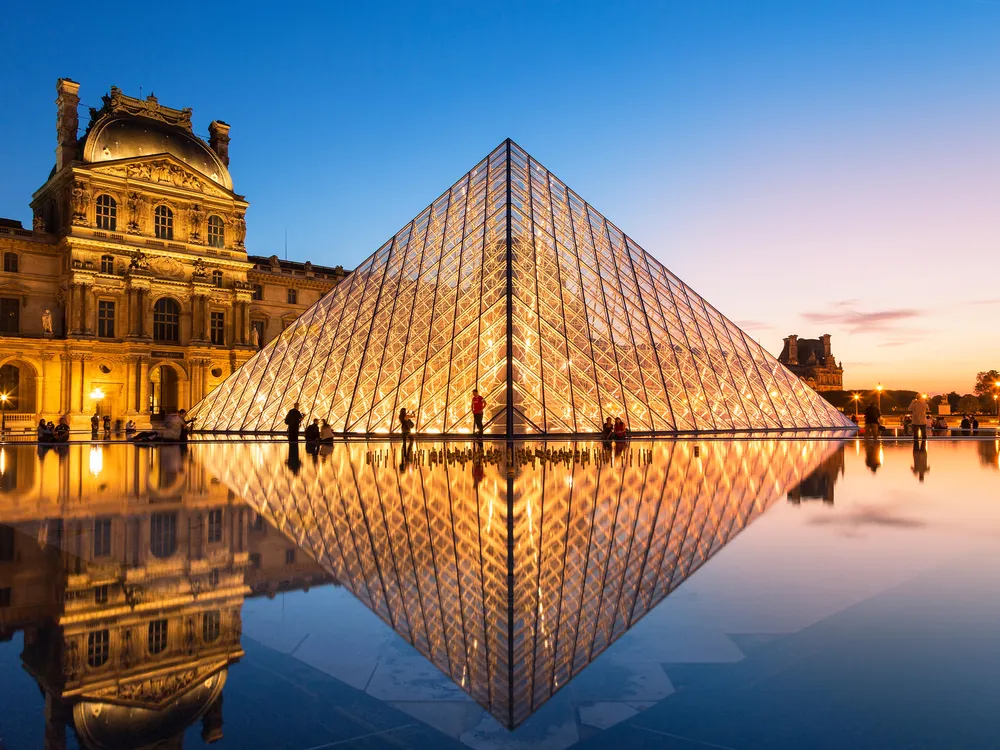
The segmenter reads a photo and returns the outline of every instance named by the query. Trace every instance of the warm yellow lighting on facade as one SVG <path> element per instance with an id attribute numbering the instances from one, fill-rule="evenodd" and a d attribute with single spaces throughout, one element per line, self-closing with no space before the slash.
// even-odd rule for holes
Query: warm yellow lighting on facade
<path id="1" fill-rule="evenodd" d="M 90 393 L 90 398 L 96 401 L 102 400 L 105 396 L 104 391 L 98 387 L 94 387 Z"/>

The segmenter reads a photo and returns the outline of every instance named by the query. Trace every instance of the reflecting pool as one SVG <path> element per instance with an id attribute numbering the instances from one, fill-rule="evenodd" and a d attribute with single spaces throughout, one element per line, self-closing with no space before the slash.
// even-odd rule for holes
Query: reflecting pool
<path id="1" fill-rule="evenodd" d="M 1000 444 L 993 440 L 933 440 L 916 450 L 911 443 L 813 436 L 798 439 L 639 441 L 608 448 L 598 443 L 419 443 L 405 452 L 398 443 L 351 442 L 325 446 L 234 440 L 152 448 L 112 443 L 0 447 L 0 739 L 3 747 L 139 748 L 189 746 L 305 748 L 347 747 L 604 748 L 994 747 L 1000 677 Z"/>

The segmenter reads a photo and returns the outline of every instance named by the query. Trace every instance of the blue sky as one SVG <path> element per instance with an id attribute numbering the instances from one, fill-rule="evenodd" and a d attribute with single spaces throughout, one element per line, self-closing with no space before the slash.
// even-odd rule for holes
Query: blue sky
<path id="1" fill-rule="evenodd" d="M 287 230 L 289 257 L 351 267 L 359 262 L 504 138 L 511 137 L 774 353 L 785 335 L 830 333 L 852 388 L 874 385 L 969 391 L 976 370 L 999 365 L 1000 345 L 994 332 L 1000 297 L 1000 2 L 977 0 L 692 2 L 260 3 L 118 7 L 103 12 L 80 4 L 8 7 L 0 74 L 3 178 L 0 182 L 0 215 L 30 221 L 28 202 L 53 165 L 56 77 L 80 81 L 82 103 L 96 106 L 112 84 L 132 95 L 154 91 L 165 106 L 192 107 L 197 132 L 216 117 L 232 124 L 231 168 L 237 190 L 249 198 L 248 249 L 257 254 L 282 253 Z"/>

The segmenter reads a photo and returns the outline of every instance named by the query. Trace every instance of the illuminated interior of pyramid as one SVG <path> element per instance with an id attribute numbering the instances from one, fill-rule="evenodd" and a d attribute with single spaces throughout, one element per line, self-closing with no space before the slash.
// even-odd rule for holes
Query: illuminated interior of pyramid
<path id="1" fill-rule="evenodd" d="M 509 139 L 463 177 L 191 410 L 200 430 L 262 432 L 282 430 L 285 413 L 297 402 L 307 419 L 326 419 L 337 434 L 380 434 L 398 432 L 401 408 L 415 415 L 415 432 L 426 434 L 460 434 L 472 432 L 472 389 L 485 397 L 485 433 L 500 437 L 596 433 L 607 418 L 621 418 L 633 435 L 852 427 L 852 423 L 713 307 Z"/>

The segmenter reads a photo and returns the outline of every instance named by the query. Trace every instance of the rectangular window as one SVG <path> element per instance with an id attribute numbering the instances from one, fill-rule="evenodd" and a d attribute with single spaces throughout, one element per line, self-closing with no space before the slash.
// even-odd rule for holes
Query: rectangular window
<path id="1" fill-rule="evenodd" d="M 289 288 L 287 291 L 287 304 L 298 304 L 298 300 L 297 289 Z"/>
<path id="2" fill-rule="evenodd" d="M 93 546 L 95 558 L 111 556 L 111 537 L 112 523 L 110 518 L 95 519 L 94 526 L 94 544 Z"/>
<path id="3" fill-rule="evenodd" d="M 0 333 L 19 333 L 20 300 L 16 298 L 0 298 Z"/>
<path id="4" fill-rule="evenodd" d="M 222 541 L 223 535 L 222 513 L 221 509 L 210 510 L 208 516 L 208 543 L 217 543 Z"/>
<path id="5" fill-rule="evenodd" d="M 95 599 L 95 604 L 104 604 L 108 603 L 109 589 L 108 585 L 102 585 L 94 588 Z"/>
<path id="6" fill-rule="evenodd" d="M 260 569 L 261 565 L 261 558 L 260 553 L 250 553 L 249 558 L 249 564 L 252 569 Z"/>
<path id="7" fill-rule="evenodd" d="M 211 611 L 204 614 L 203 625 L 203 641 L 206 643 L 211 643 L 218 639 L 220 632 L 221 617 L 219 611 Z"/>
<path id="8" fill-rule="evenodd" d="M 288 549 L 285 556 L 287 566 L 295 563 L 296 552 L 295 549 Z"/>
<path id="9" fill-rule="evenodd" d="M 210 338 L 213 345 L 225 345 L 225 312 L 210 312 Z"/>
<path id="10" fill-rule="evenodd" d="M 254 284 L 252 290 L 252 300 L 258 301 L 263 300 L 263 286 L 260 284 Z"/>
<path id="11" fill-rule="evenodd" d="M 98 300 L 98 319 L 97 323 L 98 329 L 97 333 L 98 337 L 111 338 L 115 337 L 115 302 L 110 301 Z"/>
<path id="12" fill-rule="evenodd" d="M 164 619 L 149 622 L 148 633 L 148 649 L 150 654 L 159 654 L 166 650 L 167 646 L 168 626 L 168 621 Z"/>
<path id="13" fill-rule="evenodd" d="M 7 608 L 11 606 L 12 597 L 11 594 L 12 591 L 10 587 L 6 587 L 4 588 L 0 588 L 0 608 Z"/>
<path id="14" fill-rule="evenodd" d="M 5 252 L 3 256 L 4 272 L 17 273 L 18 271 L 18 254 L 11 252 Z"/>
<path id="15" fill-rule="evenodd" d="M 109 656 L 109 629 L 92 632 L 88 634 L 87 658 L 88 665 L 93 668 L 100 667 L 107 663 Z"/>
<path id="16" fill-rule="evenodd" d="M 105 255 L 101 257 L 101 274 L 114 275 L 114 257 L 109 255 Z"/>

